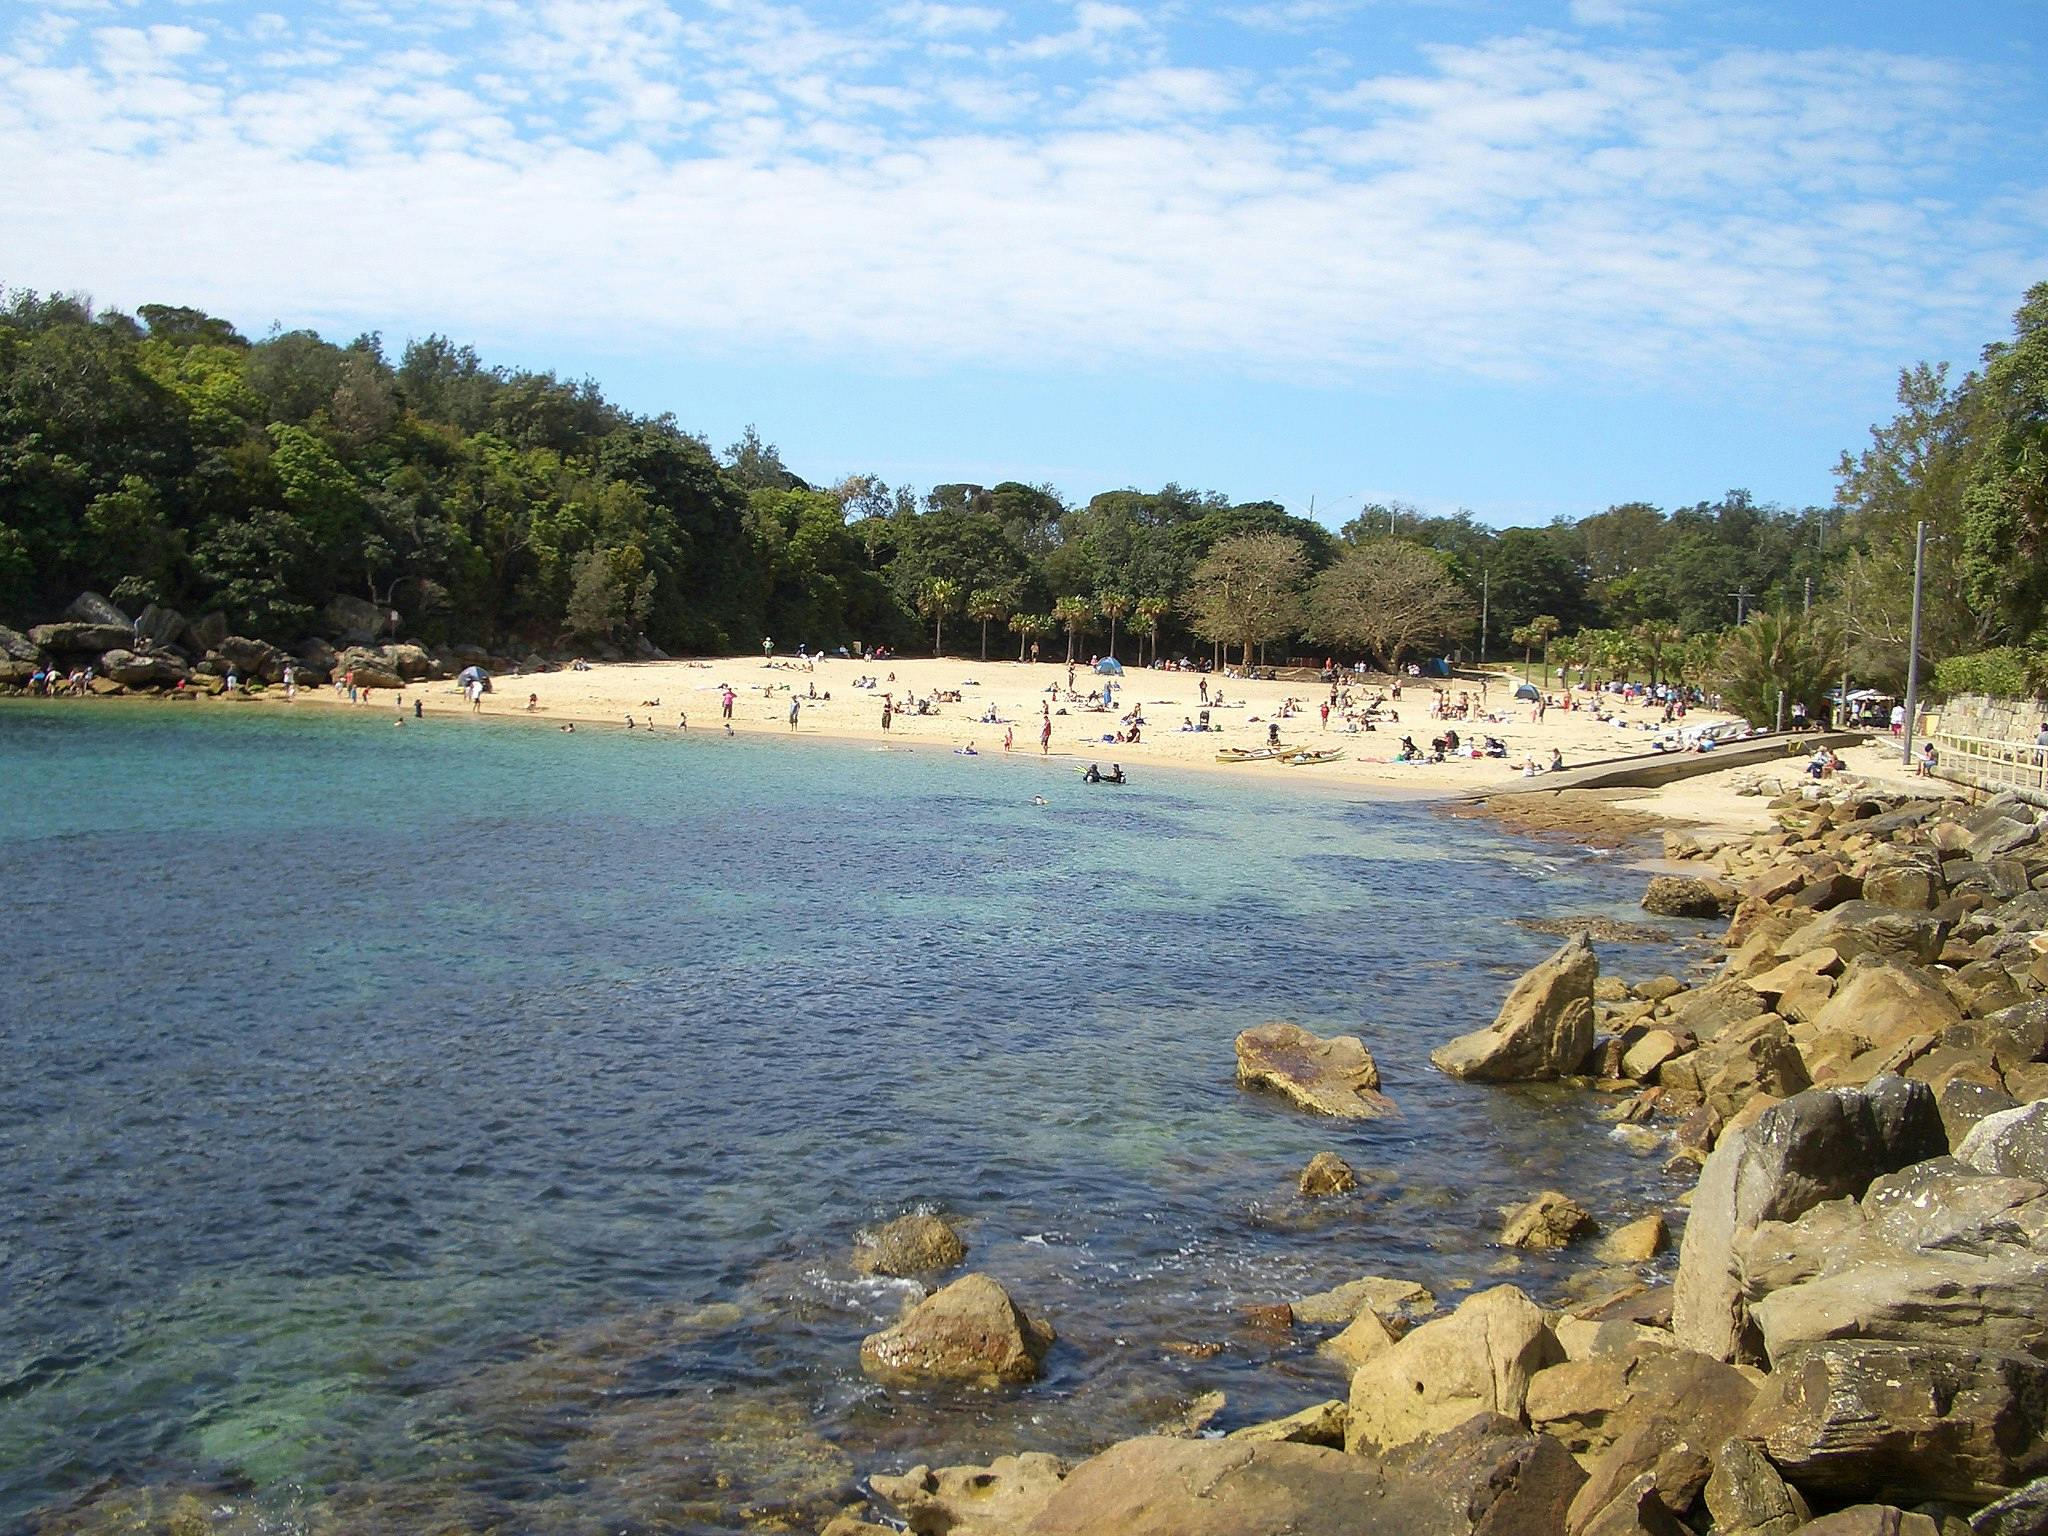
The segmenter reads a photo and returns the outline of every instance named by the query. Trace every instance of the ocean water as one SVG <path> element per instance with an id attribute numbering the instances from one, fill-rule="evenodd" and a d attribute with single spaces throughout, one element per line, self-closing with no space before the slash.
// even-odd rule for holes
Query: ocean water
<path id="1" fill-rule="evenodd" d="M 1507 1278 L 1553 1298 L 1577 1261 L 1511 1257 L 1491 1245 L 1501 1205 L 1560 1184 L 1616 1222 L 1669 1198 L 1659 1160 L 1613 1139 L 1589 1095 L 1457 1085 L 1428 1068 L 1430 1047 L 1489 1018 L 1510 980 L 1554 943 L 1510 926 L 1515 915 L 1630 911 L 1642 876 L 1405 805 L 1266 791 L 1216 776 L 1147 774 L 1123 789 L 1082 786 L 1071 765 L 815 742 L 579 731 L 301 711 L 73 704 L 0 708 L 0 887 L 9 905 L 0 1058 L 0 1530 L 120 1530 L 196 1508 L 220 1531 L 808 1531 L 874 1472 L 1037 1447 L 1071 1455 L 1172 1420 L 1198 1392 L 1224 1390 L 1223 1429 L 1343 1391 L 1307 1333 L 1277 1338 L 1246 1326 L 1242 1309 L 1375 1272 L 1421 1279 L 1445 1298 Z M 951 1213 L 983 1268 L 1060 1332 L 1042 1383 L 1013 1392 L 883 1391 L 858 1372 L 858 1341 L 901 1309 L 905 1285 L 857 1279 L 848 1258 L 859 1227 L 920 1206 Z M 1357 1125 L 1311 1120 L 1233 1086 L 1232 1036 L 1270 1017 L 1366 1038 L 1402 1115 Z M 1358 1195 L 1312 1206 L 1294 1195 L 1294 1172 L 1325 1147 L 1361 1170 Z M 1669 949 L 1609 947 L 1603 959 L 1625 975 L 1669 968 Z"/>

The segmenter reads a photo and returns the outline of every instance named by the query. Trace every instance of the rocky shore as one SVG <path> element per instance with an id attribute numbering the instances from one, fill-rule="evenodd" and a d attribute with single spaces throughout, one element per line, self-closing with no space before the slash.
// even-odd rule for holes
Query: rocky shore
<path id="1" fill-rule="evenodd" d="M 338 595 L 323 610 L 307 635 L 287 647 L 231 633 L 222 613 L 193 617 L 153 604 L 132 617 L 106 598 L 91 592 L 81 594 L 56 619 L 18 631 L 0 626 L 0 692 L 26 692 L 38 672 L 54 673 L 48 692 L 69 692 L 73 684 L 94 694 L 224 692 L 231 674 L 239 687 L 257 690 L 284 682 L 288 669 L 300 684 L 322 684 L 352 673 L 359 687 L 392 690 L 417 682 L 452 678 L 473 665 L 494 676 L 549 671 L 568 657 L 532 651 L 505 656 L 474 645 L 431 646 L 391 639 L 399 615 L 360 599 Z M 588 654 L 599 660 L 663 660 L 663 653 L 644 643 L 629 659 L 610 646 L 594 646 Z"/>
<path id="2" fill-rule="evenodd" d="M 1503 1214 L 1502 1248 L 1571 1249 L 1587 1258 L 1563 1307 L 1499 1284 L 1444 1310 L 1419 1285 L 1380 1275 L 1266 1309 L 1275 1330 L 1314 1330 L 1349 1371 L 1349 1393 L 1225 1435 L 1204 1432 L 1220 1401 L 1171 1432 L 1122 1441 L 1072 1466 L 1039 1453 L 868 1478 L 872 1498 L 822 1525 L 824 1536 L 1349 1536 L 1379 1533 L 1783 1536 L 2037 1536 L 2048 1531 L 2048 828 L 2035 808 L 2005 796 L 1980 806 L 1883 794 L 1849 782 L 1777 799 L 1773 831 L 1715 842 L 1671 832 L 1664 852 L 1700 873 L 1654 878 L 1644 896 L 1649 911 L 1727 920 L 1720 957 L 1688 976 L 1607 977 L 1583 932 L 1516 982 L 1494 1022 L 1438 1048 L 1438 1069 L 1478 1082 L 1568 1082 L 1612 1099 L 1611 1119 L 1668 1145 L 1672 1171 L 1693 1178 L 1674 1276 L 1647 1266 L 1668 1242 L 1663 1210 L 1604 1234 L 1565 1187 Z M 971 1273 L 932 1294 L 862 1348 L 864 1369 L 899 1388 L 927 1380 L 1028 1382 L 1053 1331 L 989 1275 Z M 1366 1043 L 1274 1024 L 1239 1038 L 1239 1082 L 1311 1115 L 1389 1114 Z M 1327 1153 L 1302 1172 L 1304 1196 L 1344 1198 L 1352 1170 Z M 898 1238 L 940 1272 L 965 1262 L 958 1244 L 921 1227 Z"/>

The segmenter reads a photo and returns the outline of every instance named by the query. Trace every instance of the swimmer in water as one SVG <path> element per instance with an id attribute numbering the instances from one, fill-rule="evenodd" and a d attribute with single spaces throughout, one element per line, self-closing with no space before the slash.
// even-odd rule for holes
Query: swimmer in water
<path id="1" fill-rule="evenodd" d="M 1044 806 L 1050 803 L 1043 795 L 1034 795 L 1031 800 L 1031 803 L 1038 806 Z"/>

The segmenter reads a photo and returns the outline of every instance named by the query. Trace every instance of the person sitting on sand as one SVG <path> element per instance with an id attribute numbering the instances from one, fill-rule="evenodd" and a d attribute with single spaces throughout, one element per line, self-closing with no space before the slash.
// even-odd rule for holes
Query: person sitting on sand
<path id="1" fill-rule="evenodd" d="M 526 707 L 527 712 L 536 712 L 539 708 L 537 693 L 530 692 L 528 703 Z"/>
<path id="2" fill-rule="evenodd" d="M 1567 767 L 1559 748 L 1553 746 L 1549 767 L 1549 771 L 1555 772 L 1562 771 Z"/>
<path id="3" fill-rule="evenodd" d="M 1277 722 L 1269 724 L 1267 743 L 1268 747 L 1277 747 L 1281 744 L 1280 737 L 1280 728 Z"/>

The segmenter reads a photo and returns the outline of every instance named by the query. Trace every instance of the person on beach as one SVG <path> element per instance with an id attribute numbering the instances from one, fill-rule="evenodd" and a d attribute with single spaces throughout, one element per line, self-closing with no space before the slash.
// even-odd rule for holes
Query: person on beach
<path id="1" fill-rule="evenodd" d="M 891 728 L 894 710 L 893 705 L 893 695 L 884 695 L 881 719 L 881 727 L 884 732 L 888 732 Z"/>
<path id="2" fill-rule="evenodd" d="M 1049 754 L 1049 745 L 1052 732 L 1051 720 L 1049 714 L 1042 723 L 1040 735 L 1041 751 L 1042 756 Z"/>
<path id="3" fill-rule="evenodd" d="M 539 708 L 537 693 L 530 691 L 528 704 L 526 705 L 527 712 L 536 712 Z"/>
<path id="4" fill-rule="evenodd" d="M 416 697 L 413 703 L 413 715 L 416 720 L 423 719 L 423 701 Z"/>
<path id="5" fill-rule="evenodd" d="M 471 701 L 473 715 L 480 715 L 483 692 L 482 683 L 471 683 Z"/>
<path id="6" fill-rule="evenodd" d="M 687 732 L 688 728 L 687 712 L 682 712 L 679 716 L 678 730 L 682 732 Z"/>
<path id="7" fill-rule="evenodd" d="M 1010 752 L 1013 746 L 1014 734 L 1013 728 L 1006 727 L 1003 740 L 1004 749 L 1006 753 Z"/>
<path id="8" fill-rule="evenodd" d="M 772 660 L 774 649 L 774 644 L 771 637 L 764 637 L 762 644 L 764 659 L 768 659 Z"/>
<path id="9" fill-rule="evenodd" d="M 797 727 L 802 701 L 802 697 L 792 694 L 788 718 L 789 727 L 793 730 Z"/>

